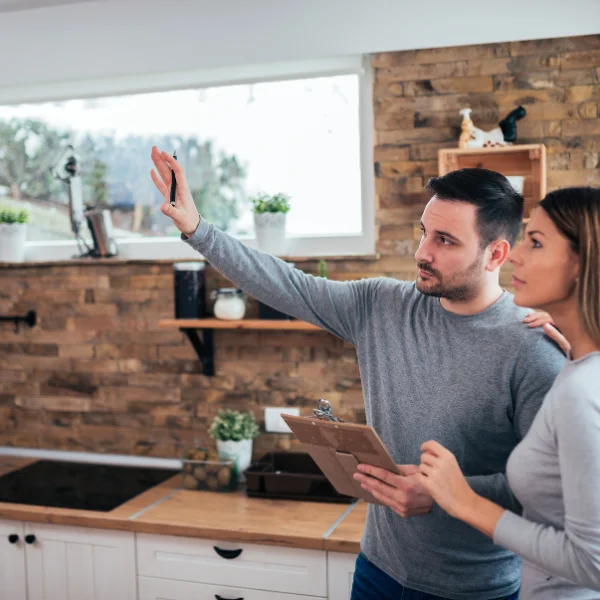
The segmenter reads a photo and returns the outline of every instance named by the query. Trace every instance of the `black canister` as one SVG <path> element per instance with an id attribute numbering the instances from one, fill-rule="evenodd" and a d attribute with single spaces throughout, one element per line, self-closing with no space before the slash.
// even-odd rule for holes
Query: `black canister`
<path id="1" fill-rule="evenodd" d="M 182 262 L 174 264 L 175 318 L 180 319 L 196 319 L 205 317 L 206 314 L 205 309 L 206 305 L 205 294 L 205 277 L 204 270 L 205 264 L 202 262 Z"/>

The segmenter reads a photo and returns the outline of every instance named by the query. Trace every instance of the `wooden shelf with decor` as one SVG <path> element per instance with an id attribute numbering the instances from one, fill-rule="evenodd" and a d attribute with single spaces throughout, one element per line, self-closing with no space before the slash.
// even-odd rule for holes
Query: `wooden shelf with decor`
<path id="1" fill-rule="evenodd" d="M 214 355 L 213 334 L 214 330 L 251 330 L 274 331 L 299 331 L 306 332 L 325 331 L 321 328 L 308 322 L 297 320 L 282 320 L 252 319 L 234 320 L 230 321 L 213 318 L 202 318 L 200 319 L 164 319 L 159 321 L 159 327 L 164 328 L 179 329 L 187 336 L 203 365 L 203 374 L 210 376 L 214 376 Z M 201 340 L 198 334 L 199 330 L 203 333 Z"/>
<path id="2" fill-rule="evenodd" d="M 485 148 L 457 148 L 439 149 L 438 154 L 438 175 L 443 175 L 451 171 L 463 168 L 484 168 L 496 171 L 506 176 L 523 176 L 523 194 L 525 201 L 525 219 L 529 219 L 532 210 L 546 194 L 546 148 L 544 144 L 517 144 L 513 145 Z"/>

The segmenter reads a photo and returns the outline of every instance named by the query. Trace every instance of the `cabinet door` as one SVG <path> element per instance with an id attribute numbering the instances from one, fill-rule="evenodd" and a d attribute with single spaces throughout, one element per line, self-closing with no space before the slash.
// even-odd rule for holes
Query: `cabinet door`
<path id="1" fill-rule="evenodd" d="M 318 597 L 248 589 L 228 586 L 196 583 L 147 577 L 140 577 L 138 581 L 139 589 L 139 600 L 265 600 L 327 600 Z"/>
<path id="2" fill-rule="evenodd" d="M 136 600 L 135 548 L 134 533 L 126 532 L 32 523 L 25 523 L 26 545 L 28 600 L 51 600 L 72 598 L 79 600 Z M 27 536 L 35 536 L 34 540 Z"/>
<path id="3" fill-rule="evenodd" d="M 349 600 L 351 593 L 353 577 L 355 568 L 356 556 L 351 554 L 338 552 L 328 552 L 328 596 L 329 600 Z"/>
<path id="4" fill-rule="evenodd" d="M 22 523 L 17 521 L 0 520 L 0 600 L 27 600 L 25 556 L 24 527 Z M 16 542 L 14 536 L 18 536 Z"/>

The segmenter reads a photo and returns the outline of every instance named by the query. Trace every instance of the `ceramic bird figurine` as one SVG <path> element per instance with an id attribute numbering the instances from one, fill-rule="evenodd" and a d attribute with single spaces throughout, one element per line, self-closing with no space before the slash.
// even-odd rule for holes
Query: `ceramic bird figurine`
<path id="1" fill-rule="evenodd" d="M 499 126 L 488 131 L 483 130 L 474 126 L 470 116 L 471 108 L 464 108 L 459 111 L 463 118 L 461 125 L 461 133 L 459 139 L 459 147 L 469 147 L 473 148 L 482 147 L 489 147 L 511 145 L 516 139 L 516 122 L 526 115 L 526 111 L 523 106 L 519 106 L 506 116 L 499 124 Z"/>

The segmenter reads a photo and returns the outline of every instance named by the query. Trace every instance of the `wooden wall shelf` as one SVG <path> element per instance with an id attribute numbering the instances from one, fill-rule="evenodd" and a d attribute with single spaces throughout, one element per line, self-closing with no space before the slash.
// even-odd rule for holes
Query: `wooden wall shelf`
<path id="1" fill-rule="evenodd" d="M 202 319 L 167 319 L 159 321 L 159 326 L 165 328 L 176 328 L 180 329 L 185 328 L 236 329 L 253 330 L 302 331 L 323 331 L 322 328 L 307 322 L 298 320 L 284 320 L 248 319 L 230 321 L 213 318 L 204 318 Z"/>
<path id="2" fill-rule="evenodd" d="M 296 320 L 279 320 L 249 319 L 229 321 L 212 318 L 203 318 L 201 319 L 164 319 L 159 321 L 159 327 L 164 328 L 179 329 L 187 336 L 203 366 L 203 373 L 208 376 L 214 376 L 214 352 L 213 333 L 215 329 L 225 330 L 301 331 L 306 332 L 324 331 L 322 328 L 304 321 Z M 198 332 L 202 330 L 202 340 Z"/>
<path id="3" fill-rule="evenodd" d="M 523 195 L 525 199 L 525 218 L 531 217 L 531 211 L 546 194 L 546 148 L 544 144 L 517 144 L 508 146 L 485 148 L 447 148 L 438 150 L 438 171 L 440 176 L 454 170 L 464 168 L 485 168 L 499 172 L 506 176 L 524 176 Z"/>

